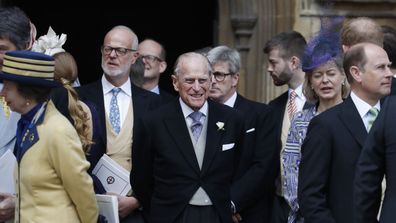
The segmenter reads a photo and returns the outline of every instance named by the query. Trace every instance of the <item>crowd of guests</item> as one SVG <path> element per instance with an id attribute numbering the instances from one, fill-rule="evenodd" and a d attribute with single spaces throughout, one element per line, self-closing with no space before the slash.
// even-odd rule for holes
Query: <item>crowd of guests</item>
<path id="1" fill-rule="evenodd" d="M 222 45 L 184 53 L 178 57 L 171 77 L 176 96 L 161 89 L 158 80 L 167 67 L 165 47 L 154 39 L 138 40 L 137 34 L 127 26 L 119 25 L 108 31 L 101 47 L 101 66 L 104 74 L 97 81 L 79 86 L 77 64 L 72 55 L 62 48 L 68 37 L 64 34 L 57 36 L 50 26 L 47 34 L 36 39 L 36 29 L 25 13 L 16 7 L 0 8 L 0 139 L 0 156 L 10 150 L 16 156 L 15 179 L 15 193 L 0 192 L 0 222 L 54 222 L 107 222 L 99 212 L 95 194 L 109 194 L 117 197 L 120 222 L 161 223 L 218 223 L 222 222 L 275 223 L 351 223 L 392 222 L 396 209 L 393 176 L 396 172 L 394 153 L 396 133 L 393 127 L 396 121 L 392 113 L 396 108 L 393 84 L 392 60 L 395 55 L 396 34 L 391 27 L 382 27 L 369 18 L 361 17 L 345 21 L 341 18 L 331 18 L 322 21 L 321 29 L 307 41 L 298 31 L 280 32 L 267 42 L 263 50 L 268 57 L 268 72 L 276 86 L 288 85 L 287 91 L 267 104 L 249 100 L 237 92 L 241 70 L 241 58 L 238 50 Z M 91 172 L 101 157 L 105 154 L 129 172 L 132 189 L 127 195 L 119 195 L 106 190 L 102 182 Z"/>

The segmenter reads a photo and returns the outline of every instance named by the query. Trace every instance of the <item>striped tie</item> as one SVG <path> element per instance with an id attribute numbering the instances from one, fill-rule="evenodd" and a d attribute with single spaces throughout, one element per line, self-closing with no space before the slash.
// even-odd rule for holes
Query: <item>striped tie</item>
<path id="1" fill-rule="evenodd" d="M 294 114 L 297 112 L 296 99 L 297 94 L 296 93 L 293 89 L 290 94 L 289 100 L 287 105 L 287 109 L 290 121 L 291 120 L 292 120 Z"/>
<path id="2" fill-rule="evenodd" d="M 374 122 L 377 117 L 379 112 L 377 108 L 373 107 L 367 112 L 368 116 L 367 129 L 367 131 L 371 131 L 370 130 Z"/>

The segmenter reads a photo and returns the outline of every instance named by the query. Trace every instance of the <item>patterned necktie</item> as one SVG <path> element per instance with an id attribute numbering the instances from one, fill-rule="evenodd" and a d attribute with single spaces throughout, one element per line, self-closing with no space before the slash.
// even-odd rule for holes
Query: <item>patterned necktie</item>
<path id="1" fill-rule="evenodd" d="M 198 141 L 198 139 L 201 133 L 203 125 L 202 124 L 200 120 L 203 115 L 204 114 L 198 111 L 194 111 L 196 112 L 192 112 L 189 116 L 193 121 L 190 127 L 195 141 Z"/>
<path id="2" fill-rule="evenodd" d="M 373 107 L 367 112 L 368 116 L 367 129 L 367 131 L 371 131 L 370 130 L 374 122 L 377 117 L 379 112 L 377 108 Z"/>
<path id="3" fill-rule="evenodd" d="M 293 89 L 290 94 L 289 100 L 287 105 L 287 109 L 290 121 L 291 120 L 292 120 L 294 114 L 297 112 L 296 99 L 297 94 L 296 93 Z"/>
<path id="4" fill-rule="evenodd" d="M 112 92 L 112 97 L 110 103 L 110 114 L 109 116 L 111 125 L 112 125 L 114 131 L 118 134 L 120 131 L 120 115 L 117 98 L 118 93 L 121 91 L 121 88 L 114 88 L 110 91 Z"/>

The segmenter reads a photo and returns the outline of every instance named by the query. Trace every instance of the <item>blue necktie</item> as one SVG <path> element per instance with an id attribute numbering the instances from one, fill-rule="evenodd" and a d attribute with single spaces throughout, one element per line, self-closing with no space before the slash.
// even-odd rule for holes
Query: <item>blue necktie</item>
<path id="1" fill-rule="evenodd" d="M 191 113 L 189 116 L 193 121 L 190 127 L 195 141 L 197 141 L 201 133 L 203 125 L 202 124 L 200 120 L 203 115 L 203 113 L 195 111 L 196 112 Z"/>
<path id="2" fill-rule="evenodd" d="M 120 131 L 120 115 L 117 98 L 118 93 L 121 91 L 121 88 L 114 88 L 110 91 L 112 92 L 112 96 L 110 104 L 110 114 L 109 116 L 111 125 L 112 125 L 114 131 L 118 134 Z"/>

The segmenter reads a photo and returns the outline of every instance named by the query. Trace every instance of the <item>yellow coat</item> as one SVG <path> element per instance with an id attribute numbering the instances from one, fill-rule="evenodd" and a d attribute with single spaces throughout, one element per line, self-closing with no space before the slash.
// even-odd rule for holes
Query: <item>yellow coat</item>
<path id="1" fill-rule="evenodd" d="M 37 132 L 40 139 L 27 150 L 20 161 L 16 170 L 16 177 L 17 205 L 15 215 L 16 222 L 27 223 L 76 223 L 80 222 L 87 223 L 97 223 L 98 209 L 91 177 L 88 175 L 87 171 L 89 164 L 85 157 L 80 140 L 74 128 L 68 120 L 58 112 L 52 102 L 50 101 L 45 112 L 43 122 L 37 125 Z"/>

